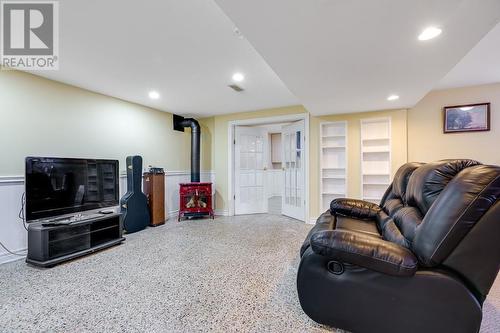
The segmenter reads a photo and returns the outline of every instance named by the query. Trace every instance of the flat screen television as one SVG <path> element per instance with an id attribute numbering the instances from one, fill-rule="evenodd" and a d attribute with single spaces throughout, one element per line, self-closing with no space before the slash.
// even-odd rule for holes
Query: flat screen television
<path id="1" fill-rule="evenodd" d="M 30 221 L 118 205 L 119 195 L 119 162 L 115 160 L 85 159 L 38 157 L 27 157 L 25 161 L 26 220 Z"/>

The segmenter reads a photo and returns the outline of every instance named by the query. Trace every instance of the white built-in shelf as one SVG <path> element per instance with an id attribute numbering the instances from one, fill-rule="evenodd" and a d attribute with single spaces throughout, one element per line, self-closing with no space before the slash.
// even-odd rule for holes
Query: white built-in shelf
<path id="1" fill-rule="evenodd" d="M 384 148 L 378 147 L 364 147 L 362 152 L 365 153 L 389 153 L 390 151 L 391 150 L 386 147 Z"/>
<path id="2" fill-rule="evenodd" d="M 391 120 L 389 116 L 385 118 L 367 118 L 361 120 L 361 188 L 363 200 L 379 203 L 382 197 L 390 183 L 391 173 Z"/>
<path id="3" fill-rule="evenodd" d="M 320 184 L 320 192 L 321 210 L 327 210 L 332 200 L 336 198 L 347 196 L 346 189 L 347 147 L 347 122 L 343 121 L 337 122 L 324 122 L 320 124 L 320 163 L 321 167 Z"/>
<path id="4" fill-rule="evenodd" d="M 363 141 L 375 141 L 390 140 L 390 137 L 381 136 L 379 137 L 374 137 L 360 139 Z"/>
<path id="5" fill-rule="evenodd" d="M 345 137 L 345 134 L 340 134 L 338 135 L 325 135 L 321 137 L 328 139 L 329 138 L 341 138 Z"/>

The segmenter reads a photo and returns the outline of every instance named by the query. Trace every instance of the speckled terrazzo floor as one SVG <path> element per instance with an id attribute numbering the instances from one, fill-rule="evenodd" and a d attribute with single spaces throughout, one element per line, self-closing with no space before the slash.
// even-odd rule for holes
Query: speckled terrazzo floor
<path id="1" fill-rule="evenodd" d="M 33 268 L 20 261 L 0 266 L 0 332 L 199 332 L 204 331 L 223 332 L 285 332 L 326 331 L 302 313 L 296 294 L 295 279 L 299 248 L 311 226 L 291 219 L 274 215 L 255 215 L 232 218 L 219 217 L 215 220 L 196 220 L 179 223 L 169 222 L 164 226 L 148 229 L 128 236 L 123 245 L 49 269 Z"/>
<path id="2" fill-rule="evenodd" d="M 0 266 L 0 332 L 246 332 L 335 332 L 312 321 L 302 312 L 296 295 L 295 280 L 298 263 L 298 249 L 311 226 L 284 217 L 273 215 L 255 215 L 211 220 L 187 221 L 179 224 L 174 222 L 127 236 L 127 240 L 123 245 L 49 269 L 37 269 L 19 261 Z M 482 332 L 499 332 L 500 281 L 497 282 L 486 304 Z"/>

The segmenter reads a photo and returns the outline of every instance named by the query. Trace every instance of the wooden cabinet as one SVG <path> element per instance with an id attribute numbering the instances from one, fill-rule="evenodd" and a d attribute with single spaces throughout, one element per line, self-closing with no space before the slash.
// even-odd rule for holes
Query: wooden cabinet
<path id="1" fill-rule="evenodd" d="M 157 226 L 165 223 L 165 176 L 163 173 L 159 174 L 148 173 L 144 173 L 143 182 L 143 188 L 148 200 L 148 204 L 150 212 L 150 216 L 151 220 L 150 223 L 151 226 Z"/>

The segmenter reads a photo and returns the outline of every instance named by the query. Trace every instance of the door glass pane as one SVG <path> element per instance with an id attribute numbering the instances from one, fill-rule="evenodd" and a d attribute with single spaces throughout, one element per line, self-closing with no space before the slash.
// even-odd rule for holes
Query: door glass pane
<path id="1" fill-rule="evenodd" d="M 240 169 L 247 169 L 247 154 L 242 152 L 241 154 L 240 152 Z"/>
<path id="2" fill-rule="evenodd" d="M 248 169 L 256 169 L 256 156 L 260 154 L 250 153 L 248 155 L 247 163 Z"/>
<path id="3" fill-rule="evenodd" d="M 264 165 L 262 158 L 263 158 L 263 154 L 261 153 L 256 153 L 255 155 L 255 159 L 254 161 L 255 165 L 255 169 L 262 169 Z"/>
<path id="4" fill-rule="evenodd" d="M 256 140 L 255 136 L 248 136 L 247 141 L 248 139 L 248 148 L 250 152 L 255 152 L 256 150 Z"/>
<path id="5" fill-rule="evenodd" d="M 296 134 L 296 149 L 301 149 L 301 131 L 297 131 Z"/>
<path id="6" fill-rule="evenodd" d="M 256 137 L 256 151 L 259 152 L 263 152 L 263 141 L 262 137 Z"/>

